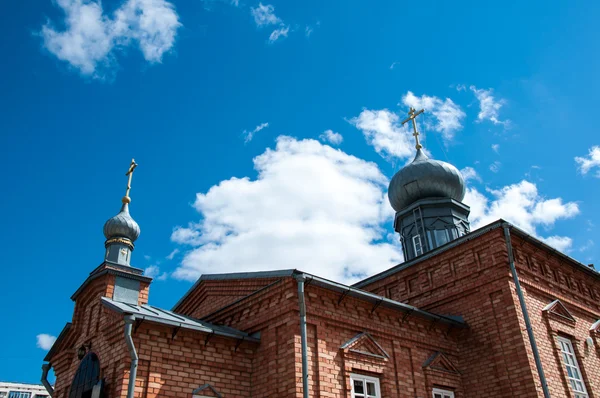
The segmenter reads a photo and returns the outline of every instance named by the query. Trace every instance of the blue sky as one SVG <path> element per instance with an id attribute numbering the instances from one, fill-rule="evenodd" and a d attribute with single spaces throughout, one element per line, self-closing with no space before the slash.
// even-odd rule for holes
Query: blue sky
<path id="1" fill-rule="evenodd" d="M 297 267 L 347 283 L 402 261 L 386 196 L 388 179 L 414 155 L 412 136 L 398 124 L 411 104 L 427 109 L 420 125 L 425 146 L 433 157 L 453 163 L 469 177 L 466 203 L 472 206 L 472 223 L 476 227 L 502 216 L 587 264 L 598 257 L 600 149 L 596 124 L 599 62 L 598 2 L 474 2 L 324 1 L 112 0 L 23 0 L 6 3 L 1 19 L 0 137 L 3 226 L 0 233 L 4 258 L 0 311 L 4 314 L 0 337 L 0 380 L 37 382 L 46 346 L 72 316 L 70 296 L 103 258 L 103 222 L 118 212 L 126 181 L 124 173 L 132 156 L 140 163 L 133 180 L 131 211 L 143 230 L 131 262 L 156 277 L 151 288 L 150 303 L 170 309 L 200 273 Z"/>

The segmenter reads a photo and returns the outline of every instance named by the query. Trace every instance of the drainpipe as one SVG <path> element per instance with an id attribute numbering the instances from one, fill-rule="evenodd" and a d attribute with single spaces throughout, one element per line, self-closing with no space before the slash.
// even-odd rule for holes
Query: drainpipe
<path id="1" fill-rule="evenodd" d="M 54 393 L 54 390 L 52 386 L 47 379 L 47 377 L 48 373 L 51 368 L 51 364 L 49 363 L 47 364 L 42 364 L 42 374 L 41 381 L 46 390 L 49 394 L 50 397 L 52 397 Z"/>
<path id="2" fill-rule="evenodd" d="M 138 356 L 133 342 L 132 335 L 132 326 L 135 320 L 135 316 L 131 315 L 127 315 L 124 317 L 125 323 L 125 327 L 124 331 L 125 339 L 130 355 L 131 359 L 130 375 L 127 393 L 127 398 L 133 398 L 134 396 L 135 383 L 137 374 Z"/>
<path id="3" fill-rule="evenodd" d="M 307 338 L 306 315 L 306 308 L 304 290 L 306 278 L 305 274 L 298 274 L 296 278 L 298 286 L 298 295 L 300 314 L 301 347 L 302 363 L 303 398 L 309 398 L 308 379 L 308 370 L 307 347 Z"/>
<path id="4" fill-rule="evenodd" d="M 513 250 L 510 235 L 510 225 L 506 223 L 503 224 L 504 234 L 508 250 L 509 263 L 516 289 L 523 315 L 530 343 L 533 353 L 540 380 L 545 398 L 550 398 L 548 387 L 534 335 L 527 309 L 523 294 L 514 262 Z"/>

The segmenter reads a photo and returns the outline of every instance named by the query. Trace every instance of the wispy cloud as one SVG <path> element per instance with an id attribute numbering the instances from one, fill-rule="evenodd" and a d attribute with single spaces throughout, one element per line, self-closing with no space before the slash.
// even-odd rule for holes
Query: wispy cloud
<path id="1" fill-rule="evenodd" d="M 269 126 L 268 122 L 259 125 L 255 127 L 256 128 L 250 131 L 246 130 L 245 129 L 242 133 L 243 138 L 244 136 L 244 142 L 247 143 L 251 141 L 256 133 L 260 131 Z"/>
<path id="2" fill-rule="evenodd" d="M 494 161 L 489 167 L 490 171 L 494 172 L 492 173 L 497 173 L 499 172 L 502 165 L 503 164 L 499 161 Z"/>
<path id="3" fill-rule="evenodd" d="M 50 349 L 56 340 L 56 337 L 52 335 L 48 334 L 39 334 L 36 336 L 37 340 L 37 347 L 47 351 L 50 350 Z"/>
<path id="4" fill-rule="evenodd" d="M 584 175 L 594 168 L 600 168 L 600 146 L 594 146 L 589 149 L 587 156 L 581 157 L 575 157 L 575 160 L 578 165 L 578 170 Z M 600 170 L 597 170 L 593 177 L 600 178 Z"/>
<path id="5" fill-rule="evenodd" d="M 258 6 L 251 8 L 251 13 L 257 26 L 259 27 L 276 25 L 280 26 L 272 31 L 269 37 L 269 42 L 272 43 L 283 37 L 287 37 L 290 27 L 285 25 L 282 19 L 275 15 L 275 7 L 269 4 L 265 5 L 259 2 Z"/>
<path id="6" fill-rule="evenodd" d="M 499 151 L 500 145 L 498 144 L 492 144 L 491 147 L 494 152 L 499 153 Z"/>
<path id="7" fill-rule="evenodd" d="M 170 254 L 166 256 L 166 259 L 171 260 L 181 251 L 177 248 L 173 250 Z"/>
<path id="8" fill-rule="evenodd" d="M 493 96 L 493 89 L 479 89 L 475 86 L 471 84 L 470 88 L 479 102 L 480 110 L 478 114 L 478 121 L 488 120 L 495 124 L 507 125 L 511 121 L 507 120 L 501 121 L 499 118 L 499 112 L 506 101 L 502 99 L 498 100 Z"/>
<path id="9" fill-rule="evenodd" d="M 358 115 L 348 121 L 356 127 L 361 130 L 368 144 L 374 147 L 375 151 L 383 157 L 389 160 L 396 158 L 404 159 L 410 157 L 414 152 L 414 144 L 411 140 L 411 136 L 406 126 L 402 126 L 397 114 L 386 109 L 380 110 L 371 110 L 365 109 Z"/>
<path id="10" fill-rule="evenodd" d="M 169 274 L 165 272 L 161 273 L 160 271 L 160 267 L 156 265 L 152 265 L 144 269 L 144 275 L 157 280 L 162 281 L 167 279 L 168 275 Z"/>
<path id="11" fill-rule="evenodd" d="M 466 167 L 460 170 L 460 171 L 465 181 L 468 182 L 472 180 L 480 182 L 482 181 L 481 178 L 475 169 L 471 167 Z"/>
<path id="12" fill-rule="evenodd" d="M 45 48 L 59 59 L 68 63 L 83 75 L 98 78 L 105 78 L 111 71 L 110 67 L 116 64 L 115 49 L 128 47 L 135 43 L 141 51 L 145 60 L 151 63 L 160 63 L 164 54 L 173 48 L 177 31 L 182 25 L 172 3 L 164 0 L 127 0 L 115 11 L 112 17 L 105 15 L 100 2 L 93 0 L 56 0 L 56 4 L 65 12 L 65 30 L 57 30 L 51 22 L 43 26 L 41 33 Z"/>
<path id="13" fill-rule="evenodd" d="M 340 133 L 334 132 L 330 129 L 325 131 L 319 136 L 321 140 L 329 143 L 334 145 L 338 145 L 342 143 L 343 139 L 343 137 Z"/>

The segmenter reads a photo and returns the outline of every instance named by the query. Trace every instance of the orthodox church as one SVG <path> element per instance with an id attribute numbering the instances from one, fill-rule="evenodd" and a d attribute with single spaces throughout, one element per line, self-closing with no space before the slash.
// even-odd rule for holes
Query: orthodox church
<path id="1" fill-rule="evenodd" d="M 44 359 L 42 381 L 53 398 L 107 397 L 112 398 L 194 397 L 253 398 L 267 397 L 438 398 L 494 397 L 554 397 L 587 398 L 600 397 L 600 274 L 501 219 L 471 232 L 468 206 L 464 204 L 465 184 L 460 172 L 450 164 L 429 158 L 418 141 L 415 117 L 422 112 L 412 109 L 404 123 L 412 123 L 417 143 L 417 156 L 391 179 L 388 195 L 395 212 L 394 227 L 402 243 L 405 262 L 350 286 L 291 268 L 276 271 L 202 275 L 170 311 L 149 304 L 150 278 L 130 263 L 140 229 L 129 212 L 131 179 L 136 163 L 130 164 L 128 188 L 119 213 L 105 222 L 105 257 L 72 295 L 75 312 Z M 52 367 L 57 378 L 54 387 L 48 383 L 47 375 Z"/>

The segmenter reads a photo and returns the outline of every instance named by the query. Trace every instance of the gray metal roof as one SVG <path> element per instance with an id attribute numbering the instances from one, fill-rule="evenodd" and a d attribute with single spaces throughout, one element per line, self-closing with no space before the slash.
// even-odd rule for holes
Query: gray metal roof
<path id="1" fill-rule="evenodd" d="M 119 213 L 106 221 L 103 230 L 106 239 L 109 239 L 119 237 L 126 238 L 133 242 L 140 236 L 140 227 L 130 215 L 128 204 L 124 202 Z"/>
<path id="2" fill-rule="evenodd" d="M 106 297 L 101 297 L 102 303 L 109 308 L 119 313 L 124 314 L 132 315 L 137 319 L 170 326 L 199 331 L 201 332 L 239 339 L 252 342 L 259 342 L 260 339 L 233 328 L 225 326 L 216 325 L 190 317 L 174 313 L 174 312 L 147 305 L 134 305 L 116 301 Z"/>
<path id="3" fill-rule="evenodd" d="M 439 197 L 450 198 L 460 202 L 464 198 L 465 192 L 465 185 L 463 177 L 456 167 L 448 163 L 441 161 L 428 158 L 419 148 L 413 162 L 404 167 L 395 174 L 390 182 L 388 192 L 388 196 L 391 205 L 396 211 L 400 211 L 412 203 L 420 199 L 426 198 Z"/>

